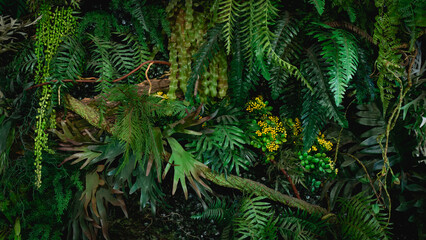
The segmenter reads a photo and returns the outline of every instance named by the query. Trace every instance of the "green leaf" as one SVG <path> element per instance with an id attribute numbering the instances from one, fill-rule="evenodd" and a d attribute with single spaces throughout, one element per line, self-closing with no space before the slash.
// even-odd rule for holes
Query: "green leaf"
<path id="1" fill-rule="evenodd" d="M 320 14 L 321 16 L 324 11 L 325 5 L 325 0 L 309 0 L 310 3 L 315 6 L 316 9 L 319 14 L 319 16 Z"/>
<path id="2" fill-rule="evenodd" d="M 219 24 L 213 28 L 208 31 L 207 35 L 207 39 L 194 56 L 194 65 L 193 63 L 191 74 L 189 78 L 188 83 L 187 89 L 184 97 L 188 100 L 192 99 L 194 93 L 195 83 L 203 74 L 206 70 L 208 68 L 209 64 L 213 59 L 214 55 L 219 51 L 219 46 L 218 44 L 219 38 L 223 25 Z"/>
<path id="3" fill-rule="evenodd" d="M 194 181 L 194 179 L 199 183 L 210 191 L 211 191 L 210 187 L 203 182 L 200 178 L 200 176 L 204 177 L 201 168 L 208 168 L 205 165 L 197 161 L 189 152 L 185 151 L 178 141 L 174 138 L 168 136 L 167 140 L 172 150 L 172 153 L 165 168 L 163 175 L 163 180 L 173 164 L 174 166 L 174 176 L 172 194 L 176 193 L 177 186 L 180 181 L 186 199 L 188 198 L 188 194 L 186 182 L 185 178 L 187 178 L 191 185 L 198 195 L 200 198 L 201 196 L 200 190 L 197 185 Z"/>

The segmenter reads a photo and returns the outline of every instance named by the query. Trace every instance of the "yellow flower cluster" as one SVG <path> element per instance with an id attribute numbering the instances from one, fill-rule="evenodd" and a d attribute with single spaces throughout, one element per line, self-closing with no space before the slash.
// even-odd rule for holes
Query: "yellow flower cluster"
<path id="1" fill-rule="evenodd" d="M 166 93 L 165 95 L 164 93 L 160 91 L 156 93 L 156 96 L 160 97 L 164 99 L 169 99 L 169 98 Z"/>
<path id="2" fill-rule="evenodd" d="M 314 145 L 306 152 L 310 153 L 308 152 L 314 151 L 314 152 L 318 151 L 317 147 Z"/>
<path id="3" fill-rule="evenodd" d="M 271 152 L 276 151 L 279 147 L 279 146 L 276 141 L 280 142 L 280 140 L 285 139 L 286 135 L 287 137 L 286 131 L 284 127 L 282 122 L 280 122 L 278 117 L 274 116 L 269 116 L 266 121 L 258 121 L 258 125 L 263 128 L 261 130 L 257 130 L 256 133 L 260 138 L 263 134 L 263 136 L 267 136 L 269 135 L 271 139 L 269 143 L 265 147 Z M 279 133 L 281 136 L 276 137 Z M 267 123 L 269 122 L 270 124 Z"/>
<path id="4" fill-rule="evenodd" d="M 294 126 L 293 131 L 293 135 L 295 135 L 295 136 L 302 132 L 301 123 L 299 119 L 297 118 L 296 117 Z"/>
<path id="5" fill-rule="evenodd" d="M 322 146 L 329 151 L 333 150 L 332 149 L 333 144 L 329 141 L 325 140 L 325 138 L 324 134 L 321 134 L 321 132 L 317 138 L 318 143 Z"/>
<path id="6" fill-rule="evenodd" d="M 259 96 L 254 99 L 256 100 L 252 100 L 248 102 L 246 110 L 250 112 L 253 112 L 255 110 L 259 110 L 266 107 L 266 105 L 263 101 L 263 97 L 261 96 Z"/>

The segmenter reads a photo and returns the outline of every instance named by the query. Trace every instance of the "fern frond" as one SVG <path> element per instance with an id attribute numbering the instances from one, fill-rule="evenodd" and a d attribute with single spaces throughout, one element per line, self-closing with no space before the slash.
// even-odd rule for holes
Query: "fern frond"
<path id="1" fill-rule="evenodd" d="M 133 48 L 126 44 L 114 43 L 113 44 L 113 48 L 110 53 L 111 55 L 111 63 L 113 64 L 115 71 L 121 75 L 128 73 L 134 69 L 140 64 L 137 60 L 138 60 L 137 54 L 133 49 Z"/>
<path id="2" fill-rule="evenodd" d="M 402 80 L 401 79 L 404 74 L 404 68 L 400 65 L 402 64 L 401 55 L 398 50 L 398 46 L 400 45 L 400 38 L 396 36 L 399 34 L 398 27 L 400 23 L 398 14 L 395 7 L 396 3 L 394 2 L 389 2 L 386 13 L 382 7 L 379 10 L 379 14 L 376 18 L 375 28 L 374 30 L 373 39 L 378 45 L 379 49 L 378 56 L 375 63 L 378 71 L 379 71 L 377 82 L 384 111 L 384 115 L 392 99 L 394 99 L 397 88 L 395 83 Z"/>
<path id="3" fill-rule="evenodd" d="M 299 55 L 300 51 L 300 47 L 296 38 L 300 31 L 299 27 L 300 23 L 296 20 L 290 16 L 289 12 L 285 12 L 281 18 L 275 23 L 274 32 L 272 38 L 272 50 L 276 52 L 278 56 L 279 56 L 286 61 L 290 61 L 290 59 L 297 59 Z"/>
<path id="4" fill-rule="evenodd" d="M 319 47 L 314 45 L 306 50 L 306 54 L 307 58 L 305 58 L 301 65 L 302 72 L 306 79 L 310 79 L 310 81 L 314 87 L 314 91 L 317 98 L 322 100 L 320 102 L 323 107 L 327 109 L 326 113 L 327 113 L 328 118 L 333 118 L 337 123 L 343 127 L 347 127 L 348 123 L 344 115 L 336 104 L 330 91 L 325 72 L 322 71 L 325 69 L 324 59 L 322 59 L 319 53 Z"/>
<path id="5" fill-rule="evenodd" d="M 153 119 L 154 114 L 160 115 L 165 113 L 165 109 L 160 109 L 161 104 L 159 104 L 160 98 L 154 97 L 150 97 L 145 95 L 139 96 L 137 92 L 137 87 L 133 86 L 122 86 L 111 89 L 109 93 L 109 99 L 112 101 L 119 101 L 122 105 L 118 108 L 116 124 L 112 133 L 125 144 L 126 150 L 126 155 L 127 157 L 131 149 L 136 156 L 136 162 L 142 159 L 145 161 L 148 157 L 152 157 L 156 163 L 161 161 L 159 146 L 156 145 L 157 140 L 155 134 L 155 129 L 153 125 Z"/>
<path id="6" fill-rule="evenodd" d="M 358 61 L 357 45 L 353 36 L 341 29 L 333 29 L 330 27 L 322 25 L 332 31 L 317 31 L 314 36 L 321 43 L 322 51 L 322 55 L 326 60 L 329 65 L 328 69 L 329 83 L 334 96 L 335 102 L 337 106 L 341 104 L 343 96 L 350 81 L 353 77 L 357 69 Z"/>
<path id="7" fill-rule="evenodd" d="M 234 214 L 236 209 L 236 205 L 234 204 L 227 204 L 227 202 L 224 198 L 224 200 L 217 198 L 216 201 L 211 201 L 213 202 L 209 203 L 207 208 L 202 213 L 191 216 L 192 219 L 203 220 L 213 220 L 221 224 L 229 224 Z"/>
<path id="8" fill-rule="evenodd" d="M 361 193 L 349 199 L 340 199 L 341 209 L 338 215 L 338 220 L 341 226 L 342 239 L 388 239 L 389 231 L 386 214 L 382 213 L 375 214 L 372 208 L 372 205 L 375 199 L 364 197 L 362 193 Z"/>
<path id="9" fill-rule="evenodd" d="M 309 0 L 310 3 L 315 6 L 316 9 L 319 15 L 322 15 L 323 11 L 324 13 L 325 4 L 325 0 Z"/>
<path id="10" fill-rule="evenodd" d="M 294 212 L 289 209 L 285 211 L 280 217 L 280 223 L 279 230 L 281 235 L 284 239 L 293 240 L 299 240 L 318 239 L 325 236 L 327 227 L 327 222 L 323 221 L 319 215 L 313 214 L 308 214 L 307 212 L 298 210 L 299 211 Z"/>
<path id="11" fill-rule="evenodd" d="M 270 221 L 274 218 L 274 214 L 269 203 L 264 201 L 265 197 L 258 197 L 254 198 L 247 198 L 243 199 L 239 211 L 241 212 L 241 216 L 235 219 L 235 230 L 237 233 L 238 239 L 263 239 L 262 233 L 264 229 L 271 225 Z"/>
<path id="12" fill-rule="evenodd" d="M 359 103 L 366 103 L 370 102 L 374 100 L 377 93 L 377 89 L 373 80 L 370 76 L 372 71 L 371 64 L 367 60 L 368 55 L 365 50 L 360 49 L 359 54 L 359 65 L 358 70 L 355 76 L 355 81 L 353 81 L 356 91 L 356 96 Z"/>
<path id="13" fill-rule="evenodd" d="M 230 54 L 232 42 L 234 27 L 236 20 L 239 16 L 240 12 L 239 9 L 241 8 L 241 4 L 236 0 L 223 0 L 219 3 L 218 22 L 220 23 L 224 23 L 223 28 L 223 36 L 225 44 L 227 54 Z"/>
<path id="14" fill-rule="evenodd" d="M 57 80 L 72 79 L 77 79 L 83 75 L 86 53 L 84 47 L 78 39 L 70 37 L 65 37 L 63 44 L 59 48 L 57 53 L 54 58 L 51 64 L 52 74 L 52 78 Z"/>
<path id="15" fill-rule="evenodd" d="M 247 79 L 243 73 L 244 71 L 244 58 L 242 50 L 240 34 L 237 32 L 232 45 L 232 59 L 230 65 L 230 74 L 228 82 L 232 100 L 234 104 L 239 105 L 243 105 L 248 97 L 248 95 L 250 88 L 251 82 L 247 81 L 251 78 Z"/>
<path id="16" fill-rule="evenodd" d="M 215 54 L 219 51 L 219 47 L 218 43 L 221 32 L 223 25 L 217 25 L 211 29 L 207 33 L 207 39 L 194 56 L 194 62 L 189 80 L 188 81 L 187 90 L 185 95 L 186 99 L 192 99 L 194 91 L 195 83 L 200 76 L 202 76 L 208 67 L 210 62 L 212 61 Z"/>
<path id="17" fill-rule="evenodd" d="M 134 0 L 129 0 L 131 1 L 126 1 L 124 5 L 124 9 L 129 12 L 133 19 L 133 22 L 138 22 L 145 31 L 145 36 L 148 35 L 159 48 L 161 52 L 165 52 L 165 49 L 161 32 L 158 28 L 158 26 L 166 26 L 166 30 L 170 31 L 169 25 L 165 23 L 166 16 L 164 11 L 153 5 L 144 5 L 145 3 L 144 1 Z"/>
<path id="18" fill-rule="evenodd" d="M 318 99 L 308 91 L 305 91 L 304 100 L 303 98 L 302 114 L 303 140 L 303 150 L 306 151 L 310 149 L 316 138 L 320 130 L 324 127 L 325 123 L 326 109 L 318 104 Z"/>
<path id="19" fill-rule="evenodd" d="M 92 11 L 94 12 L 89 12 L 83 17 L 81 22 L 80 22 L 76 32 L 78 36 L 84 36 L 83 33 L 88 30 L 94 31 L 91 33 L 98 38 L 105 40 L 110 40 L 112 35 L 112 31 L 126 32 L 127 27 L 119 24 L 117 18 L 111 14 L 104 11 Z"/>

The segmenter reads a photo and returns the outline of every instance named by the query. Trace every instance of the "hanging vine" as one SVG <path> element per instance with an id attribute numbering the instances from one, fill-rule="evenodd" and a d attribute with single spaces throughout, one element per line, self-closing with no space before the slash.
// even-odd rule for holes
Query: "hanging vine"
<path id="1" fill-rule="evenodd" d="M 37 67 L 35 75 L 35 84 L 41 84 L 50 80 L 50 64 L 63 38 L 66 34 L 72 33 L 75 28 L 76 21 L 72 14 L 73 10 L 70 8 L 57 8 L 53 10 L 47 5 L 43 5 L 40 11 L 42 17 L 38 25 L 36 34 L 35 51 L 37 59 Z M 40 96 L 36 119 L 36 133 L 34 150 L 35 160 L 35 167 L 36 179 L 35 184 L 38 189 L 41 185 L 42 155 L 43 151 L 50 151 L 47 145 L 48 136 L 47 129 L 50 128 L 54 128 L 56 123 L 55 117 L 55 113 L 51 99 L 52 90 L 50 85 L 43 85 Z"/>

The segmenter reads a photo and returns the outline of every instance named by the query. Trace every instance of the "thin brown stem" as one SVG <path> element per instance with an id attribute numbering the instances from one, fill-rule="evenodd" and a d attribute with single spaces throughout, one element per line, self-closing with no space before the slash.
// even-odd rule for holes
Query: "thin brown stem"
<path id="1" fill-rule="evenodd" d="M 112 81 L 114 83 L 122 80 L 126 78 L 137 71 L 143 66 L 150 63 L 151 64 L 161 64 L 170 66 L 170 63 L 166 61 L 155 60 L 151 60 L 142 63 L 136 68 L 132 70 L 132 71 L 125 75 Z M 87 83 L 93 83 L 98 82 L 99 78 L 93 77 L 90 77 L 86 78 L 79 79 L 75 80 L 71 79 L 60 80 L 63 82 L 69 82 L 76 83 L 76 82 L 80 83 L 84 82 Z M 26 89 L 25 90 L 25 91 L 29 90 L 53 83 L 58 82 L 58 80 L 53 80 L 51 81 L 42 83 L 35 85 L 32 86 Z M 100 81 L 104 81 L 106 80 L 102 80 Z"/>
<path id="2" fill-rule="evenodd" d="M 280 170 L 286 177 L 292 187 L 294 193 L 298 199 L 301 199 L 300 195 L 290 176 L 285 170 L 284 168 L 280 167 L 279 168 L 278 166 L 275 160 L 269 160 L 276 166 L 280 169 Z"/>

